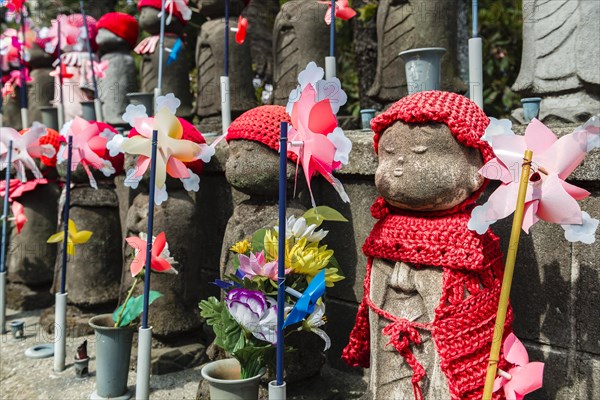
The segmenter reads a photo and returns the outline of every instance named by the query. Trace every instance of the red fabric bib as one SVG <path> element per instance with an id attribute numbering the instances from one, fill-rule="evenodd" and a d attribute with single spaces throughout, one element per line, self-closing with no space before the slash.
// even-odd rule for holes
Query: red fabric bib
<path id="1" fill-rule="evenodd" d="M 467 229 L 471 205 L 480 193 L 475 193 L 470 199 L 451 209 L 441 212 L 413 212 L 397 209 L 388 205 L 383 198 L 378 198 L 371 208 L 372 215 L 379 220 L 372 230 L 363 247 L 363 253 L 369 257 L 364 285 L 364 296 L 357 315 L 356 323 L 342 357 L 350 366 L 369 367 L 369 308 L 391 322 L 383 331 L 384 335 L 390 336 L 390 342 L 413 369 L 413 382 L 416 399 L 422 398 L 419 382 L 426 373 L 409 348 L 422 342 L 418 329 L 430 329 L 441 363 L 441 368 L 447 379 L 452 400 L 481 399 L 489 357 L 503 273 L 503 262 L 498 237 L 489 230 L 482 236 Z M 411 322 L 392 315 L 376 307 L 370 299 L 370 273 L 373 257 L 411 264 L 416 267 L 423 266 L 442 267 L 444 272 L 442 296 L 436 309 L 434 321 L 427 325 Z M 504 332 L 505 336 L 512 332 L 512 311 L 509 307 Z M 494 399 L 502 399 L 501 391 L 494 395 Z M 500 368 L 506 363 L 501 359 Z"/>

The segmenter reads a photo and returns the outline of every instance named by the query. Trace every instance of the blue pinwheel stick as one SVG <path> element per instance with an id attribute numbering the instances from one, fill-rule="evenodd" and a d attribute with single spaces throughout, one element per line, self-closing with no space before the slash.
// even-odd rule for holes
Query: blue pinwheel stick
<path id="1" fill-rule="evenodd" d="M 68 227 L 70 208 L 71 171 L 72 162 L 73 136 L 69 135 L 67 141 L 67 166 L 66 171 L 65 194 L 65 201 L 63 213 L 63 239 L 61 272 L 60 293 L 65 295 L 66 291 L 67 256 L 68 242 Z"/>
<path id="2" fill-rule="evenodd" d="M 3 201 L 3 212 L 1 245 L 0 254 L 0 272 L 5 272 L 6 270 L 5 262 L 6 258 L 7 234 L 8 216 L 9 191 L 10 185 L 10 173 L 11 169 L 12 157 L 13 142 L 11 139 L 9 142 L 7 160 L 6 168 L 5 173 L 5 189 Z M 5 327 L 0 327 L 2 329 Z"/>
<path id="3" fill-rule="evenodd" d="M 285 240 L 278 240 L 278 276 L 277 317 L 277 335 L 276 364 L 276 385 L 281 387 L 284 383 L 283 379 L 284 367 L 283 361 L 284 351 L 284 337 L 283 333 L 285 300 Z M 280 129 L 280 160 L 279 183 L 279 232 L 286 232 L 287 169 L 287 140 L 288 126 L 287 122 L 281 122 Z"/>

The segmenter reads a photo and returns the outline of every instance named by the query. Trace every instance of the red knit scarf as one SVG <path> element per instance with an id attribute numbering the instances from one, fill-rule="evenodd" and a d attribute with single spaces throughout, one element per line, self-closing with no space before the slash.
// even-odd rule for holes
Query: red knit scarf
<path id="1" fill-rule="evenodd" d="M 351 366 L 369 367 L 369 308 L 390 322 L 383 330 L 383 334 L 390 337 L 390 342 L 411 367 L 414 372 L 412 380 L 417 400 L 423 397 L 418 383 L 425 375 L 425 371 L 412 352 L 410 347 L 421 344 L 420 328 L 430 330 L 441 361 L 441 368 L 447 379 L 452 400 L 481 399 L 489 357 L 502 279 L 503 263 L 498 237 L 488 230 L 484 235 L 479 235 L 466 228 L 470 215 L 469 210 L 476 196 L 472 198 L 449 210 L 438 212 L 419 213 L 396 209 L 388 205 L 383 198 L 378 198 L 371 209 L 372 215 L 379 220 L 372 230 L 363 247 L 363 253 L 369 257 L 364 285 L 364 297 L 357 314 L 356 323 L 351 333 L 349 343 L 343 352 L 342 358 Z M 370 294 L 371 269 L 373 258 L 378 258 L 411 264 L 417 268 L 421 266 L 434 266 L 443 268 L 443 287 L 441 299 L 435 311 L 434 321 L 430 324 L 411 322 L 380 309 L 371 301 Z M 512 311 L 509 307 L 505 327 L 505 336 L 512 332 Z M 494 395 L 494 399 L 504 398 L 500 391 Z M 501 360 L 500 368 L 506 363 Z"/>

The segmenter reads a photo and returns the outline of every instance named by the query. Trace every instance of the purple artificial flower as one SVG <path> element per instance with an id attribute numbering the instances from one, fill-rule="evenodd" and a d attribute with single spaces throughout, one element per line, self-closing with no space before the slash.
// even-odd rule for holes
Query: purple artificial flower
<path id="1" fill-rule="evenodd" d="M 229 311 L 233 318 L 245 329 L 252 333 L 257 339 L 276 344 L 277 316 L 277 306 L 273 299 L 268 298 L 260 291 L 251 290 L 242 288 L 234 288 L 228 292 L 225 300 Z"/>
<path id="2" fill-rule="evenodd" d="M 278 279 L 278 268 L 277 261 L 267 262 L 264 255 L 264 251 L 257 253 L 250 253 L 250 257 L 243 254 L 238 254 L 240 265 L 239 270 L 241 271 L 250 279 L 256 276 L 266 277 L 275 281 Z M 290 272 L 290 268 L 285 271 L 286 274 Z"/>

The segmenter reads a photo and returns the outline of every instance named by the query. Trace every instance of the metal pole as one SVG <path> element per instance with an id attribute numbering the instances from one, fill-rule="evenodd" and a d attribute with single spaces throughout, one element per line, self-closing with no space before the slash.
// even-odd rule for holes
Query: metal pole
<path id="1" fill-rule="evenodd" d="M 284 339 L 283 330 L 285 299 L 285 243 L 286 221 L 287 177 L 287 139 L 288 124 L 285 122 L 281 122 L 280 129 L 280 161 L 279 184 L 279 230 L 280 234 L 278 242 L 278 291 L 277 302 L 278 306 L 277 313 L 277 349 L 276 382 L 278 386 L 283 385 L 284 365 Z"/>

